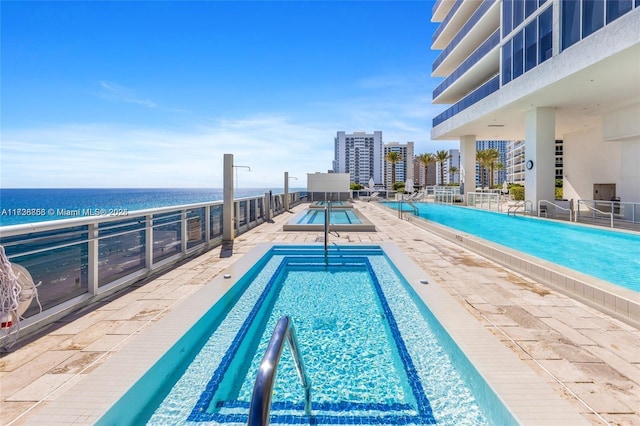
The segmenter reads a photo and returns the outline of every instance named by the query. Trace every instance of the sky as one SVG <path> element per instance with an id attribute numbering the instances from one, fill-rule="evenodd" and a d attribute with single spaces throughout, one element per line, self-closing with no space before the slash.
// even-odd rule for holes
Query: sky
<path id="1" fill-rule="evenodd" d="M 306 173 L 327 172 L 332 166 L 335 133 L 382 130 L 384 143 L 414 141 L 416 154 L 458 148 L 457 141 L 430 141 L 431 120 L 447 106 L 431 105 L 431 94 L 438 81 L 429 74 L 436 52 L 430 50 L 431 36 L 437 25 L 431 22 L 432 1 L 46 1 L 1 1 L 0 5 L 0 187 L 7 188 L 222 188 L 223 155 L 233 153 L 238 188 L 283 187 L 284 171 L 299 181 L 290 181 L 291 187 L 306 187 Z"/>

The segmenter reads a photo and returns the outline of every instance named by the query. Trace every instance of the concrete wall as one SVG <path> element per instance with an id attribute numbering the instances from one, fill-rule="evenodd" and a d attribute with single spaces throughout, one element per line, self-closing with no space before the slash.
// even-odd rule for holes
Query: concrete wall
<path id="1" fill-rule="evenodd" d="M 350 175 L 347 173 L 311 173 L 307 175 L 307 192 L 350 192 Z"/>

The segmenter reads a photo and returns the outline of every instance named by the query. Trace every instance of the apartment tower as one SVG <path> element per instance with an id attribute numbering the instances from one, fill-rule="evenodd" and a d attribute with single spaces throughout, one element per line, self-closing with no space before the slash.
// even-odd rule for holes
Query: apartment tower
<path id="1" fill-rule="evenodd" d="M 355 132 L 352 134 L 347 134 L 343 131 L 338 131 L 334 141 L 334 152 L 333 171 L 336 173 L 349 173 L 351 183 L 358 183 L 366 187 L 370 179 L 373 178 L 375 184 L 383 184 L 384 160 L 384 153 L 382 137 L 382 131 L 375 131 L 371 134 L 364 132 Z"/>
<path id="2" fill-rule="evenodd" d="M 640 0 L 438 0 L 432 9 L 432 21 L 441 23 L 432 38 L 432 49 L 441 51 L 432 66 L 432 75 L 443 79 L 433 92 L 433 103 L 445 105 L 442 113 L 433 119 L 432 140 L 460 140 L 461 166 L 465 171 L 467 186 L 475 184 L 475 149 L 477 140 L 503 140 L 524 141 L 524 173 L 525 195 L 536 207 L 539 200 L 553 200 L 556 163 L 556 140 L 562 140 L 563 160 L 562 169 L 565 198 L 597 199 L 595 188 L 602 184 L 611 184 L 615 195 L 625 201 L 640 201 L 640 103 Z"/>

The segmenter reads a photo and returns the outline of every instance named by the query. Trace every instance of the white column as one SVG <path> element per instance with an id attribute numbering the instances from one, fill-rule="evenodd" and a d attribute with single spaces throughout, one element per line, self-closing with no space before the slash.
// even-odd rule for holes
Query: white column
<path id="1" fill-rule="evenodd" d="M 525 113 L 525 199 L 533 201 L 533 210 L 537 211 L 537 206 L 539 199 L 554 202 L 555 198 L 555 110 L 552 106 L 543 108 L 535 108 Z"/>
<path id="2" fill-rule="evenodd" d="M 233 154 L 224 154 L 223 173 L 223 241 L 229 242 L 234 240 L 234 192 L 233 169 Z"/>
<path id="3" fill-rule="evenodd" d="M 460 138 L 460 162 L 462 169 L 459 173 L 461 178 L 461 195 L 465 198 L 466 193 L 475 191 L 476 185 L 476 135 L 465 135 Z M 464 183 L 462 183 L 462 176 L 464 173 Z"/>
<path id="4" fill-rule="evenodd" d="M 284 207 L 285 211 L 289 211 L 289 194 L 288 196 L 289 190 L 289 179 L 288 172 L 284 172 Z"/>

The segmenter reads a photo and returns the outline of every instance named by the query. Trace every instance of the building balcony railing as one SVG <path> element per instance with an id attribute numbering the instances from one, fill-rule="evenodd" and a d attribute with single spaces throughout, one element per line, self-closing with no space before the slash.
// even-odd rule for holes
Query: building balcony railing
<path id="1" fill-rule="evenodd" d="M 499 74 L 495 75 L 481 86 L 454 105 L 449 108 L 445 111 L 434 118 L 432 124 L 434 127 L 452 117 L 467 108 L 495 92 L 499 89 Z"/>
<path id="2" fill-rule="evenodd" d="M 500 44 L 500 30 L 498 29 L 480 46 L 452 73 L 435 88 L 433 92 L 432 99 L 436 99 L 439 95 L 456 81 L 483 57 Z"/>
<path id="3" fill-rule="evenodd" d="M 471 30 L 495 3 L 496 0 L 484 0 L 482 4 L 476 10 L 468 21 L 462 27 L 454 37 L 447 47 L 441 52 L 432 65 L 432 71 L 434 72 L 448 56 L 467 35 Z"/>
<path id="4" fill-rule="evenodd" d="M 454 5 L 445 18 L 440 24 L 432 36 L 432 45 L 436 41 L 442 32 L 447 26 L 458 9 L 459 9 L 463 2 L 463 0 L 456 0 Z M 434 6 L 433 11 L 435 11 L 440 2 L 437 2 Z"/>
<path id="5" fill-rule="evenodd" d="M 67 313 L 99 300 L 142 279 L 161 273 L 187 258 L 221 245 L 223 237 L 223 201 L 126 212 L 126 217 L 95 216 L 0 227 L 0 242 L 10 262 L 25 267 L 37 285 L 38 300 L 42 310 L 33 302 L 23 315 L 22 328 L 39 328 Z M 266 221 L 271 217 L 285 212 L 285 205 L 294 206 L 301 202 L 302 196 L 300 192 L 287 193 L 288 199 L 285 204 L 285 194 L 274 194 L 268 202 L 269 195 L 234 200 L 234 232 L 237 236 Z"/>

